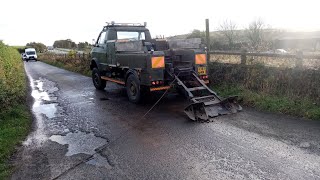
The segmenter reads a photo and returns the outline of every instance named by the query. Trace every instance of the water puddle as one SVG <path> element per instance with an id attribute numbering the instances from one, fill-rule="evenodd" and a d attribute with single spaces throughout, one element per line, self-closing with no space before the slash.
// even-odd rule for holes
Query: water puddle
<path id="1" fill-rule="evenodd" d="M 50 119 L 56 117 L 56 112 L 57 110 L 56 105 L 58 104 L 54 103 L 52 104 L 46 104 L 38 105 L 34 105 L 33 111 L 36 113 L 40 113 L 45 115 L 46 117 Z"/>
<path id="2" fill-rule="evenodd" d="M 34 81 L 37 82 L 36 87 L 40 90 L 38 91 L 43 91 L 43 81 L 42 83 L 39 79 L 38 81 Z"/>
<path id="3" fill-rule="evenodd" d="M 44 91 L 43 88 L 43 82 L 39 80 L 36 81 L 34 81 L 35 88 L 32 90 L 32 94 L 30 94 L 34 97 L 35 101 L 32 109 L 35 114 L 43 114 L 48 118 L 54 118 L 57 111 L 56 105 L 58 104 L 54 103 L 49 103 L 47 102 L 51 100 L 49 95 L 48 92 Z"/>
<path id="4" fill-rule="evenodd" d="M 30 76 L 29 75 L 30 85 L 32 89 L 32 90 L 31 94 L 34 99 L 34 102 L 32 108 L 33 113 L 35 117 L 36 121 L 35 120 L 36 129 L 32 134 L 28 136 L 27 140 L 23 143 L 25 146 L 32 145 L 38 146 L 43 142 L 47 140 L 47 137 L 44 132 L 45 132 L 45 127 L 44 123 L 45 117 L 49 119 L 56 117 L 57 109 L 57 103 L 49 103 L 53 100 L 56 100 L 56 97 L 50 96 L 50 92 L 53 93 L 53 92 L 58 90 L 55 86 L 54 88 L 54 83 L 45 79 L 35 80 Z M 49 87 L 44 87 L 44 85 L 48 86 Z M 48 91 L 44 90 L 48 88 Z"/>
<path id="5" fill-rule="evenodd" d="M 70 156 L 81 153 L 87 154 L 91 155 L 95 153 L 95 149 L 99 148 L 107 143 L 107 140 L 99 137 L 96 137 L 93 133 L 77 132 L 75 133 L 68 133 L 68 134 L 64 136 L 60 135 L 54 135 L 49 138 L 50 140 L 58 143 L 62 145 L 68 145 L 68 151 L 65 156 Z"/>

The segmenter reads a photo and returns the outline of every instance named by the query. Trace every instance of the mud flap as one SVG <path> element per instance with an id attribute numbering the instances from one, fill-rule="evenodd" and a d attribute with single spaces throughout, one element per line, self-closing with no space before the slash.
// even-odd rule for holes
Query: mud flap
<path id="1" fill-rule="evenodd" d="M 211 101 L 201 102 L 197 103 L 193 103 L 186 107 L 184 111 L 189 118 L 194 121 L 209 121 L 213 118 L 222 115 L 232 114 L 242 110 L 242 108 L 237 102 L 237 96 L 233 96 L 225 99 L 219 102 Z"/>

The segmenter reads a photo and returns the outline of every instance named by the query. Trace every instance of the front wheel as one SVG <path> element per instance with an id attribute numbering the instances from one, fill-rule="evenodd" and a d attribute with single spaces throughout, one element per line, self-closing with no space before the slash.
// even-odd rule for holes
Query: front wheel
<path id="1" fill-rule="evenodd" d="M 126 84 L 126 88 L 129 101 L 133 102 L 134 103 L 139 103 L 141 100 L 141 95 L 140 82 L 132 73 L 127 79 Z"/>
<path id="2" fill-rule="evenodd" d="M 102 79 L 101 80 L 101 76 L 99 70 L 97 68 L 93 68 L 92 73 L 92 77 L 93 83 L 96 89 L 101 90 L 103 90 L 106 86 L 106 81 Z"/>

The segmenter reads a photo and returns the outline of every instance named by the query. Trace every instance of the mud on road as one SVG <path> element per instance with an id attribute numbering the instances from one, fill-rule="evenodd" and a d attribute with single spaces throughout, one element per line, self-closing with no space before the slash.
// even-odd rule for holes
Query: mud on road
<path id="1" fill-rule="evenodd" d="M 320 123 L 286 116 L 260 112 L 249 109 L 234 115 L 217 117 L 212 123 L 194 123 L 188 120 L 182 111 L 187 102 L 182 98 L 175 95 L 168 96 L 145 118 L 141 118 L 156 100 L 152 100 L 140 105 L 131 104 L 126 98 L 124 89 L 109 82 L 105 91 L 95 91 L 90 78 L 45 64 L 41 62 L 29 62 L 24 65 L 30 81 L 34 102 L 30 108 L 34 115 L 34 131 L 27 137 L 15 160 L 16 170 L 11 179 L 320 179 Z"/>

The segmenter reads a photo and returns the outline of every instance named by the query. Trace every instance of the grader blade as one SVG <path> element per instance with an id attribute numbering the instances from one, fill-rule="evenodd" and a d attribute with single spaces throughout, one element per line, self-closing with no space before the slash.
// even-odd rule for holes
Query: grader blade
<path id="1" fill-rule="evenodd" d="M 203 102 L 193 103 L 186 107 L 184 111 L 189 118 L 194 121 L 212 121 L 214 117 L 231 114 L 237 113 L 237 112 L 242 110 L 242 108 L 236 101 L 237 96 L 233 96 L 225 99 L 224 100 L 219 102 L 213 101 L 209 101 Z"/>

